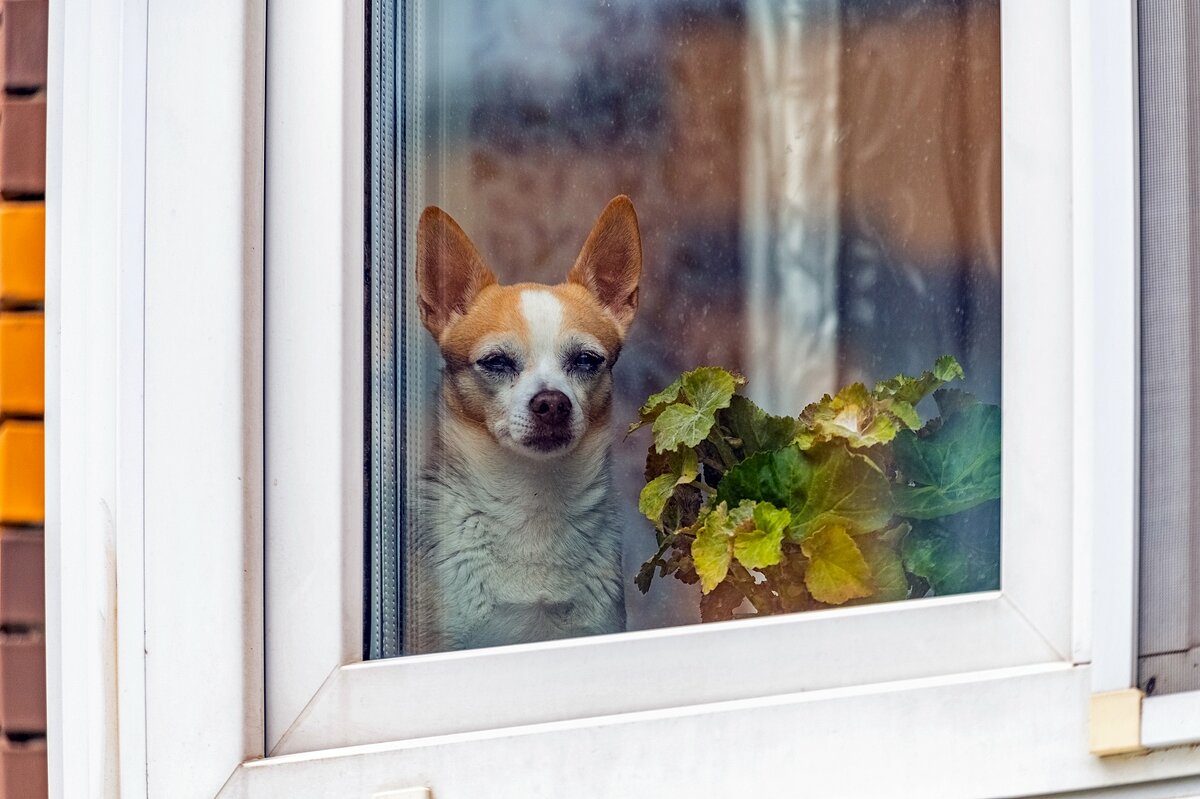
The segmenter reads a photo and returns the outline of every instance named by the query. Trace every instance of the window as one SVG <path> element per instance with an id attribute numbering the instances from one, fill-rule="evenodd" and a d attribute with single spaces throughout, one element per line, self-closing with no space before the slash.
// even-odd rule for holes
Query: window
<path id="1" fill-rule="evenodd" d="M 273 75 L 268 154 L 268 187 L 267 350 L 267 719 L 269 752 L 281 753 L 758 697 L 1062 661 L 1072 651 L 1071 572 L 1070 460 L 1071 406 L 1044 402 L 1045 396 L 1071 396 L 1070 299 L 1070 186 L 1066 62 L 1059 41 L 1065 22 L 1016 3 L 1004 18 L 1001 134 L 1004 268 L 998 279 L 1004 302 L 980 310 L 1001 315 L 999 361 L 949 347 L 966 367 L 1004 381 L 975 390 L 1013 415 L 1040 418 L 1045 425 L 1004 425 L 1003 450 L 1042 453 L 1018 464 L 1004 460 L 999 590 L 706 624 L 688 624 L 503 647 L 360 662 L 378 641 L 368 621 L 384 620 L 361 578 L 385 507 L 364 488 L 364 442 L 373 447 L 375 426 L 361 412 L 376 401 L 361 372 L 365 338 L 393 328 L 377 326 L 375 302 L 363 306 L 363 231 L 368 231 L 367 265 L 412 245 L 423 204 L 444 201 L 427 195 L 380 210 L 380 220 L 394 219 L 392 244 L 364 211 L 363 196 L 376 197 L 389 185 L 386 164 L 400 161 L 359 146 L 376 121 L 397 117 L 393 152 L 418 155 L 401 103 L 379 109 L 375 103 L 413 96 L 411 86 L 382 92 L 374 82 L 364 105 L 360 38 L 346 31 L 343 51 L 318 69 L 295 43 L 318 33 L 294 19 L 270 26 Z M 368 63 L 412 65 L 417 53 L 409 45 L 429 21 L 429 7 L 379 5 L 370 14 L 368 43 L 393 43 L 368 54 Z M 765 669 L 758 679 L 661 681 L 663 672 L 691 673 L 702 660 L 713 675 L 739 672 L 750 654 L 792 664 L 788 669 Z M 375 361 L 417 369 L 415 355 L 434 359 L 416 315 L 397 318 L 415 351 L 398 350 L 406 359 Z M 605 204 L 620 186 L 596 194 L 595 208 L 563 224 L 576 252 Z M 846 354 L 832 383 L 878 377 Z M 638 325 L 657 321 L 639 314 L 630 332 L 630 347 L 616 367 L 618 382 L 637 362 L 632 356 Z M 481 250 L 486 246 L 467 210 L 449 207 Z M 933 363 L 880 364 L 880 373 L 930 368 Z M 399 461 L 410 452 L 395 441 L 376 450 Z M 392 174 L 400 193 L 424 191 L 397 171 Z M 766 371 L 748 376 L 747 392 L 770 383 Z M 395 406 L 412 414 L 432 398 L 423 392 L 419 400 Z M 648 241 L 653 205 L 644 212 L 633 199 Z M 995 301 L 997 285 L 982 279 L 976 288 Z M 740 211 L 731 216 L 731 237 L 744 234 Z M 850 658 L 866 641 L 879 656 Z M 628 390 L 649 392 L 664 387 L 648 380 Z M 642 430 L 636 446 L 641 460 L 651 431 Z M 342 149 L 342 162 L 327 157 L 332 142 Z M 656 578 L 649 597 L 673 582 Z M 380 337 L 383 351 L 406 343 Z M 588 691 L 576 690 L 580 673 L 588 674 Z M 372 80 L 401 71 L 371 69 Z M 651 545 L 650 522 L 636 520 Z M 498 255 L 488 265 L 498 271 L 506 268 Z M 942 306 L 931 301 L 922 311 L 936 314 Z M 769 396 L 751 395 L 771 410 Z M 626 397 L 630 408 L 646 397 Z"/>
<path id="2" fill-rule="evenodd" d="M 378 3 L 372 70 L 369 220 L 371 286 L 368 334 L 370 387 L 366 655 L 374 657 L 674 625 L 874 601 L 997 589 L 1000 575 L 1000 23 L 998 2 L 790 3 L 661 1 L 653 3 Z M 515 313 L 483 331 L 470 314 L 504 314 L 504 298 L 454 287 L 455 245 L 479 254 L 479 282 L 561 284 L 610 197 L 631 198 L 625 222 L 605 215 L 594 230 L 626 223 L 640 240 L 639 267 L 618 297 L 584 299 L 581 307 L 620 319 L 619 351 L 585 323 L 563 326 L 554 369 L 534 375 L 535 352 L 517 340 L 529 314 Z M 519 514 L 528 497 L 589 461 L 571 439 L 557 452 L 519 452 L 507 428 L 546 425 L 525 407 L 540 396 L 561 396 L 562 424 L 612 450 L 611 488 L 593 491 L 607 476 L 592 469 L 563 492 L 589 502 Z M 655 428 L 620 437 L 650 397 L 696 367 L 715 368 L 692 376 L 724 404 L 704 430 L 672 431 L 665 408 L 692 395 L 677 390 L 641 416 Z M 745 477 L 763 462 L 798 470 L 783 495 Z M 562 519 L 587 517 L 569 556 L 545 539 L 569 541 Z M 451 334 L 442 316 L 468 317 L 442 359 L 434 338 Z M 442 248 L 429 266 L 415 245 L 423 234 Z M 936 476 L 924 468 L 933 457 L 963 461 Z M 529 469 L 524 483 L 487 476 L 486 459 L 503 475 Z M 782 419 L 749 423 L 754 402 Z M 472 424 L 489 432 L 458 445 Z M 482 563 L 465 561 L 472 547 L 488 551 Z M 957 409 L 965 389 L 981 407 Z M 433 205 L 457 222 L 421 215 Z M 919 378 L 907 384 L 881 383 L 900 374 Z M 455 593 L 487 598 L 468 608 Z M 591 369 L 574 368 L 572 358 L 594 358 Z M 681 424 L 705 424 L 684 408 Z M 744 502 L 768 503 L 753 517 Z"/>
<path id="3" fill-rule="evenodd" d="M 1200 119 L 1200 54 L 1195 45 L 1200 16 L 1185 4 L 1150 2 L 1140 4 L 1139 27 L 1141 134 L 1141 398 L 1141 571 L 1139 613 L 1138 684 L 1149 696 L 1200 689 L 1200 535 L 1196 527 L 1197 497 L 1194 421 L 1197 398 L 1197 340 L 1194 319 L 1198 288 L 1194 278 L 1200 257 L 1195 239 L 1200 217 L 1195 201 L 1199 175 L 1196 168 L 1197 124 Z"/>
<path id="4" fill-rule="evenodd" d="M 1095 530 L 1093 591 L 1092 674 L 1093 709 L 1105 706 L 1118 712 L 1101 752 L 1128 752 L 1200 741 L 1196 720 L 1200 699 L 1189 663 L 1193 646 L 1194 549 L 1189 504 L 1191 491 L 1187 422 L 1168 434 L 1167 419 L 1175 412 L 1187 420 L 1192 397 L 1188 268 L 1194 256 L 1186 235 L 1193 211 L 1188 195 L 1193 179 L 1189 149 L 1192 137 L 1194 58 L 1186 32 L 1195 26 L 1195 16 L 1181 4 L 1143 2 L 1134 14 L 1112 11 L 1108 28 L 1094 27 L 1081 69 L 1092 88 L 1082 102 L 1092 123 L 1078 145 L 1077 179 L 1083 203 L 1076 274 L 1082 296 L 1095 298 L 1077 309 L 1080 334 L 1095 346 L 1080 362 L 1080 371 L 1091 383 L 1090 391 L 1105 401 L 1081 418 L 1077 443 L 1082 480 L 1078 481 L 1082 522 Z"/>
<path id="5" fill-rule="evenodd" d="M 1139 687 L 1144 694 L 1141 740 L 1143 746 L 1167 746 L 1200 740 L 1197 710 L 1200 706 L 1200 627 L 1196 619 L 1200 596 L 1200 543 L 1194 523 L 1196 487 L 1193 449 L 1196 388 L 1196 340 L 1194 316 L 1197 211 L 1195 202 L 1197 179 L 1195 152 L 1200 105 L 1196 89 L 1200 76 L 1200 56 L 1195 45 L 1200 18 L 1186 3 L 1139 2 L 1138 22 L 1140 170 L 1140 406 L 1138 484 L 1139 518 L 1135 539 L 1139 556 L 1135 591 L 1129 591 L 1137 635 L 1127 685 Z"/>

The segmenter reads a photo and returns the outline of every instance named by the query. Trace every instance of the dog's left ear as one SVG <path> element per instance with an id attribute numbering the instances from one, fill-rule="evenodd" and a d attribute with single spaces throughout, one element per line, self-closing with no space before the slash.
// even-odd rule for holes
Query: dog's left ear
<path id="1" fill-rule="evenodd" d="M 632 203 L 626 195 L 620 195 L 610 201 L 593 227 L 576 262 L 568 274 L 568 281 L 584 286 L 613 317 L 623 336 L 633 320 L 638 305 L 638 288 L 642 259 L 641 241 L 637 217 Z"/>

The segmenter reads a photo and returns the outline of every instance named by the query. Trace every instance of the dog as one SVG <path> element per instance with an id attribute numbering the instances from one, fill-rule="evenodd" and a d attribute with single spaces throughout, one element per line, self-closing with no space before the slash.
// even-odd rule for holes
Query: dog
<path id="1" fill-rule="evenodd" d="M 609 419 L 613 393 L 613 368 L 637 309 L 642 260 L 640 232 L 633 204 L 624 194 L 611 200 L 595 223 L 564 283 L 499 285 L 468 236 L 448 214 L 434 206 L 423 211 L 417 230 L 416 281 L 420 319 L 439 346 L 444 361 L 434 442 L 421 474 L 410 543 L 405 596 L 405 652 L 414 654 L 619 632 L 625 627 L 620 534 L 611 477 Z"/>

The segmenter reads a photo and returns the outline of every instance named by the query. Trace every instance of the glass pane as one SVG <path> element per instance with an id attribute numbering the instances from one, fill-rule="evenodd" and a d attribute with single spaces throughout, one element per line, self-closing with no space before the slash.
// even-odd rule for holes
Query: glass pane
<path id="1" fill-rule="evenodd" d="M 372 21 L 372 305 L 368 656 L 377 657 L 623 631 L 991 589 L 999 586 L 1000 208 L 999 4 L 994 0 L 442 0 L 436 3 L 376 4 Z"/>
<path id="2" fill-rule="evenodd" d="M 1200 9 L 1183 0 L 1156 0 L 1139 2 L 1140 141 L 1141 145 L 1141 304 L 1142 352 L 1139 667 L 1139 685 L 1148 695 L 1200 689 L 1200 539 L 1196 531 L 1200 516 L 1199 427 L 1192 423 L 1200 416 L 1200 332 L 1195 311 L 1200 294 L 1196 276 L 1200 261 L 1196 232 L 1200 229 L 1200 208 L 1195 201 L 1200 184 L 1200 163 L 1196 159 L 1200 114 Z"/>

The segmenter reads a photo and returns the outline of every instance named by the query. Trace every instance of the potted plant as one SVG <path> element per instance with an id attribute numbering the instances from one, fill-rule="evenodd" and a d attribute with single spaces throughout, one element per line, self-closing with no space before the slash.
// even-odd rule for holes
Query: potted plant
<path id="1" fill-rule="evenodd" d="M 638 508 L 654 525 L 657 548 L 638 573 L 636 583 L 645 594 L 658 576 L 700 583 L 703 621 L 813 609 L 857 602 L 893 600 L 998 588 L 999 572 L 1000 409 L 943 384 L 964 378 L 960 364 L 948 355 L 918 377 L 900 375 L 869 388 L 858 382 L 807 406 L 797 417 L 771 416 L 741 393 L 746 379 L 719 367 L 695 368 L 646 400 L 629 432 L 649 425 L 652 435 Z M 938 415 L 923 421 L 916 407 L 931 393 Z"/>

